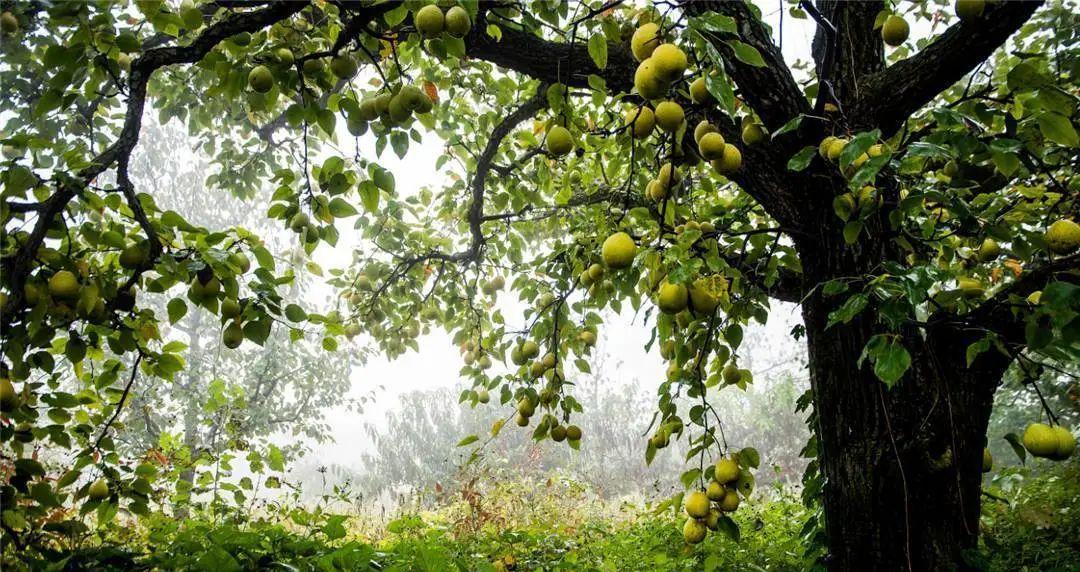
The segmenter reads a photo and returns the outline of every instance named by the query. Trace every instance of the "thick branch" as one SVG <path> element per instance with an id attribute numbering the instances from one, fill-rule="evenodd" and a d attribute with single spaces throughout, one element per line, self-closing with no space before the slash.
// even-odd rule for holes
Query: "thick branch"
<path id="1" fill-rule="evenodd" d="M 873 28 L 877 14 L 883 9 L 883 2 L 879 0 L 853 2 L 837 0 L 819 0 L 816 5 L 820 10 L 820 15 L 836 28 L 837 34 L 830 59 L 827 54 L 831 32 L 819 23 L 813 42 L 813 54 L 820 83 L 830 85 L 819 88 L 819 103 L 823 105 L 826 97 L 836 97 L 835 103 L 842 105 L 857 100 L 861 77 L 880 71 L 884 66 L 884 46 L 878 31 Z"/>
<path id="2" fill-rule="evenodd" d="M 740 40 L 753 46 L 761 55 L 767 65 L 758 67 L 739 61 L 726 41 L 713 42 L 723 56 L 725 69 L 739 87 L 741 97 L 759 116 L 764 124 L 771 130 L 777 129 L 799 114 L 811 112 L 810 106 L 794 79 L 779 49 L 773 42 L 769 31 L 745 1 L 685 1 L 684 6 L 689 15 L 698 15 L 712 11 L 734 18 L 738 27 L 739 36 L 719 34 L 720 40 Z"/>
<path id="3" fill-rule="evenodd" d="M 880 127 L 887 137 L 897 131 L 905 120 L 984 61 L 1027 21 L 1043 1 L 1025 1 L 987 3 L 984 15 L 973 21 L 962 21 L 950 27 L 928 46 L 915 55 L 899 62 L 880 72 L 867 77 L 862 86 L 862 95 L 850 115 L 862 127 Z"/>
<path id="4" fill-rule="evenodd" d="M 472 57 L 485 60 L 505 68 L 513 70 L 549 83 L 562 83 L 572 87 L 588 88 L 588 75 L 594 74 L 604 78 L 608 89 L 614 92 L 629 92 L 632 88 L 636 63 L 626 46 L 608 42 L 608 63 L 605 69 L 598 69 L 590 56 L 585 42 L 570 43 L 549 41 L 527 32 L 507 26 L 501 26 L 502 36 L 498 41 L 486 34 L 486 22 L 480 21 L 466 38 L 467 54 Z"/>

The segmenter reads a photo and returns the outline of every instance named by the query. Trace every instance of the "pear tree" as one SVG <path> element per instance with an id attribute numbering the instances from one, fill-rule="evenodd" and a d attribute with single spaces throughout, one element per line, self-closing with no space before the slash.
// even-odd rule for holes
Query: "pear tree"
<path id="1" fill-rule="evenodd" d="M 775 301 L 798 304 L 804 321 L 791 338 L 808 349 L 811 389 L 800 406 L 811 411 L 807 496 L 823 503 L 807 537 L 824 544 L 828 569 L 957 568 L 977 545 L 981 480 L 991 403 L 1006 370 L 1019 370 L 1035 392 L 1042 369 L 1076 370 L 1080 311 L 1078 284 L 1076 54 L 1067 35 L 1075 16 L 1068 2 L 787 2 L 783 16 L 814 22 L 811 63 L 788 65 L 760 8 L 749 1 L 676 1 L 644 6 L 623 2 L 283 1 L 175 3 L 143 0 L 132 3 L 11 3 L 0 17 L 3 97 L 2 380 L 4 455 L 14 469 L 1 491 L 4 537 L 29 557 L 76 525 L 78 514 L 53 522 L 53 507 L 77 507 L 100 518 L 148 511 L 151 469 L 120 456 L 111 437 L 131 393 L 172 381 L 183 369 L 182 349 L 161 340 L 162 315 L 141 301 L 147 293 L 168 295 L 170 312 L 195 307 L 222 317 L 226 344 L 264 343 L 274 328 L 340 352 L 339 341 L 358 334 L 392 357 L 417 350 L 424 329 L 444 328 L 462 350 L 463 402 L 505 411 L 492 433 L 514 430 L 573 449 L 590 439 L 578 421 L 590 410 L 573 392 L 611 313 L 634 312 L 668 366 L 641 449 L 644 463 L 674 438 L 687 443 L 686 495 L 669 500 L 688 544 L 739 535 L 730 515 L 751 495 L 760 458 L 752 443 L 729 443 L 708 395 L 747 387 L 754 379 L 739 356 L 745 325 L 766 320 Z M 338 293 L 332 309 L 303 309 L 285 296 L 294 261 L 276 261 L 258 237 L 240 227 L 207 228 L 157 205 L 154 187 L 134 185 L 128 167 L 147 114 L 184 125 L 192 141 L 213 158 L 209 191 L 247 197 L 266 185 L 274 189 L 264 213 L 310 255 L 348 236 L 360 242 L 349 264 L 326 272 Z M 410 158 L 431 137 L 442 143 L 433 167 L 443 181 L 436 188 L 400 189 L 387 157 Z M 1072 454 L 1066 432 L 1048 407 L 1045 421 L 1014 440 L 1049 460 Z M 74 465 L 55 467 L 33 455 L 37 447 L 73 452 Z M 56 380 L 70 372 L 80 384 L 74 392 Z M 526 309 L 509 315 L 500 299 Z M 238 315 L 230 300 L 248 300 Z"/>

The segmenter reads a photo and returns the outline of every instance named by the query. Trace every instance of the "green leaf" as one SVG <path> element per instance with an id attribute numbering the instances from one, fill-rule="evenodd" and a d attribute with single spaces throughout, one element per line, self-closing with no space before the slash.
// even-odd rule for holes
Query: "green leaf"
<path id="1" fill-rule="evenodd" d="M 968 367 L 970 367 L 975 359 L 990 348 L 991 344 L 991 338 L 987 336 L 976 342 L 969 345 L 966 350 L 966 362 Z"/>
<path id="2" fill-rule="evenodd" d="M 603 69 L 607 68 L 608 54 L 607 40 L 605 36 L 602 32 L 596 32 L 588 39 L 588 53 L 598 68 Z"/>
<path id="3" fill-rule="evenodd" d="M 740 541 L 741 534 L 739 526 L 727 515 L 720 517 L 717 523 L 719 531 L 723 533 L 737 543 Z"/>
<path id="4" fill-rule="evenodd" d="M 857 241 L 863 227 L 863 223 L 860 221 L 851 221 L 846 223 L 843 230 L 843 234 L 846 244 L 853 244 Z"/>
<path id="5" fill-rule="evenodd" d="M 806 115 L 800 114 L 787 122 L 780 128 L 778 130 L 771 134 L 771 138 L 774 139 L 783 134 L 796 130 L 800 125 L 805 116 Z M 790 170 L 790 163 L 789 168 Z"/>
<path id="6" fill-rule="evenodd" d="M 868 358 L 873 365 L 874 374 L 890 388 L 898 381 L 909 368 L 911 364 L 911 357 L 898 336 L 892 335 L 879 334 L 872 337 L 867 343 L 859 359 L 859 363 Z"/>
<path id="7" fill-rule="evenodd" d="M 1043 136 L 1048 139 L 1057 143 L 1070 147 L 1075 147 L 1080 146 L 1080 138 L 1070 120 L 1064 115 L 1054 112 L 1043 112 L 1036 118 Z"/>
<path id="8" fill-rule="evenodd" d="M 1008 442 L 1021 462 L 1026 464 L 1026 460 L 1027 452 L 1023 445 L 1020 437 L 1015 433 L 1010 432 L 1004 435 L 1004 439 Z"/>
<path id="9" fill-rule="evenodd" d="M 330 201 L 329 206 L 330 213 L 336 218 L 344 218 L 353 216 L 358 214 L 358 211 L 349 203 L 339 196 Z"/>
<path id="10" fill-rule="evenodd" d="M 746 64 L 756 67 L 765 67 L 766 63 L 757 49 L 750 45 L 739 40 L 732 39 L 725 42 L 732 50 L 736 58 Z"/>
<path id="11" fill-rule="evenodd" d="M 827 327 L 831 327 L 837 323 L 847 323 L 869 305 L 869 298 L 865 294 L 859 293 L 850 297 L 836 310 L 830 312 Z"/>
<path id="12" fill-rule="evenodd" d="M 793 156 L 789 161 L 787 165 L 787 168 L 792 171 L 802 171 L 808 166 L 817 152 L 817 148 L 813 146 L 806 146 Z"/>
<path id="13" fill-rule="evenodd" d="M 699 16 L 691 18 L 689 25 L 691 28 L 714 32 L 736 34 L 737 30 L 736 22 L 734 18 L 717 13 L 718 12 L 710 11 Z"/>
<path id="14" fill-rule="evenodd" d="M 269 469 L 279 472 L 284 471 L 284 453 L 276 446 L 270 443 L 268 453 L 266 458 Z"/>
<path id="15" fill-rule="evenodd" d="M 684 487 L 685 488 L 689 488 L 701 475 L 701 470 L 697 468 L 693 468 L 683 473 L 680 477 L 680 479 Z"/>
<path id="16" fill-rule="evenodd" d="M 301 322 L 307 320 L 307 314 L 301 307 L 295 304 L 288 304 L 284 311 L 285 317 L 292 322 Z"/>
<path id="17" fill-rule="evenodd" d="M 175 324 L 187 313 L 188 309 L 186 302 L 180 298 L 174 298 L 167 303 L 167 310 L 170 323 Z"/>
<path id="18" fill-rule="evenodd" d="M 476 435 L 469 435 L 458 442 L 456 446 L 460 447 L 468 445 L 475 442 L 479 440 L 479 437 Z"/>
<path id="19" fill-rule="evenodd" d="M 378 207 L 380 196 L 379 189 L 373 181 L 363 181 L 359 186 L 358 190 L 361 197 L 361 201 L 366 211 L 370 213 L 375 213 Z"/>
<path id="20" fill-rule="evenodd" d="M 740 461 L 745 461 L 746 466 L 757 469 L 760 464 L 760 454 L 755 448 L 747 447 L 740 450 L 738 454 Z"/>

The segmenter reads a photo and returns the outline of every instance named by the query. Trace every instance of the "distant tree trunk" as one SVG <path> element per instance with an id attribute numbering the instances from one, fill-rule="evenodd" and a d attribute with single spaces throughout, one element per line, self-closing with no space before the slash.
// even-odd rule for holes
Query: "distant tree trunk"
<path id="1" fill-rule="evenodd" d="M 193 486 L 195 475 L 195 468 L 194 463 L 200 446 L 199 439 L 198 413 L 200 409 L 199 394 L 201 371 L 201 364 L 196 360 L 192 364 L 187 373 L 187 387 L 190 392 L 183 409 L 184 425 L 183 424 L 184 443 L 190 454 L 190 464 L 180 472 L 176 485 L 178 490 L 182 489 L 190 494 Z M 202 313 L 197 311 L 192 318 L 192 326 L 186 331 L 190 342 L 189 356 L 200 356 L 202 351 L 201 337 Z M 173 510 L 175 517 L 183 520 L 190 515 L 190 496 L 186 499 L 174 503 Z"/>
<path id="2" fill-rule="evenodd" d="M 829 544 L 828 567 L 833 570 L 932 570 L 965 568 L 963 551 L 976 545 L 979 523 L 982 450 L 994 392 L 1008 361 L 999 354 L 985 354 L 968 370 L 964 350 L 974 340 L 953 328 L 931 329 L 925 340 L 915 328 L 903 333 L 905 345 L 912 357 L 912 368 L 890 389 L 876 377 L 868 363 L 857 365 L 864 346 L 873 335 L 886 332 L 875 320 L 876 312 L 868 309 L 846 324 L 827 326 L 829 315 L 845 297 L 823 297 L 819 289 L 803 305 L 819 444 L 820 462 L 826 481 L 823 493 Z M 823 232 L 819 243 L 801 245 L 804 263 L 812 284 L 821 284 L 833 278 L 856 276 L 886 253 L 871 242 L 859 245 L 866 262 L 844 249 L 837 233 Z"/>

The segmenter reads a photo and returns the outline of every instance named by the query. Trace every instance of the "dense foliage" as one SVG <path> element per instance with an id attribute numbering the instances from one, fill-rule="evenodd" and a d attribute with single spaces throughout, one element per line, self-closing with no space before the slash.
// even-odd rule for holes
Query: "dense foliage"
<path id="1" fill-rule="evenodd" d="M 487 431 L 460 440 L 478 447 L 514 423 L 536 439 L 579 448 L 589 404 L 575 389 L 575 375 L 587 374 L 606 311 L 633 310 L 670 366 L 639 448 L 646 464 L 675 439 L 686 445 L 685 498 L 678 493 L 662 506 L 687 507 L 682 538 L 694 545 L 713 530 L 737 538 L 762 460 L 754 442 L 729 440 L 726 417 L 707 397 L 754 383 L 741 353 L 745 325 L 767 320 L 773 300 L 801 303 L 804 324 L 791 333 L 808 347 L 811 388 L 796 404 L 811 415 L 805 497 L 825 504 L 810 520 L 808 554 L 828 545 L 832 566 L 942 567 L 960 562 L 976 544 L 981 467 L 993 395 L 1009 367 L 1035 391 L 1039 380 L 1073 380 L 1079 341 L 1077 163 L 1076 13 L 1066 2 L 844 3 L 791 4 L 788 16 L 818 21 L 812 64 L 788 67 L 759 8 L 747 2 L 671 2 L 638 9 L 618 1 L 507 3 L 338 0 L 180 3 L 140 0 L 130 3 L 2 3 L 4 156 L 2 218 L 3 427 L 5 484 L 0 488 L 4 557 L 35 558 L 125 512 L 145 516 L 174 498 L 172 484 L 197 445 L 132 452 L 117 445 L 116 432 L 158 386 L 191 383 L 198 353 L 193 340 L 162 335 L 192 314 L 219 322 L 222 352 L 258 344 L 271 350 L 345 352 L 345 344 L 369 342 L 391 357 L 419 348 L 418 336 L 441 327 L 460 345 L 467 388 L 459 402 L 502 406 L 503 418 Z M 250 198 L 273 186 L 264 216 L 295 233 L 296 255 L 277 259 L 262 239 L 235 221 L 198 220 L 161 204 L 150 181 L 132 177 L 146 114 L 181 124 L 213 163 L 206 191 Z M 277 445 L 250 446 L 238 428 L 197 483 L 244 504 L 257 489 L 279 486 L 285 455 Z M 1072 454 L 1076 439 L 1043 401 L 1047 422 L 1007 435 L 1019 453 L 1060 460 Z M 439 188 L 399 189 L 385 157 L 408 157 L 431 136 L 446 143 L 433 163 L 447 183 Z M 210 401 L 225 425 L 246 423 L 244 402 L 259 397 L 210 381 Z M 326 307 L 302 307 L 294 297 L 300 271 L 322 276 L 339 293 Z M 323 270 L 309 255 L 348 236 L 361 239 L 348 265 Z M 258 479 L 219 480 L 243 462 Z M 909 40 L 909 20 L 930 32 Z"/>

